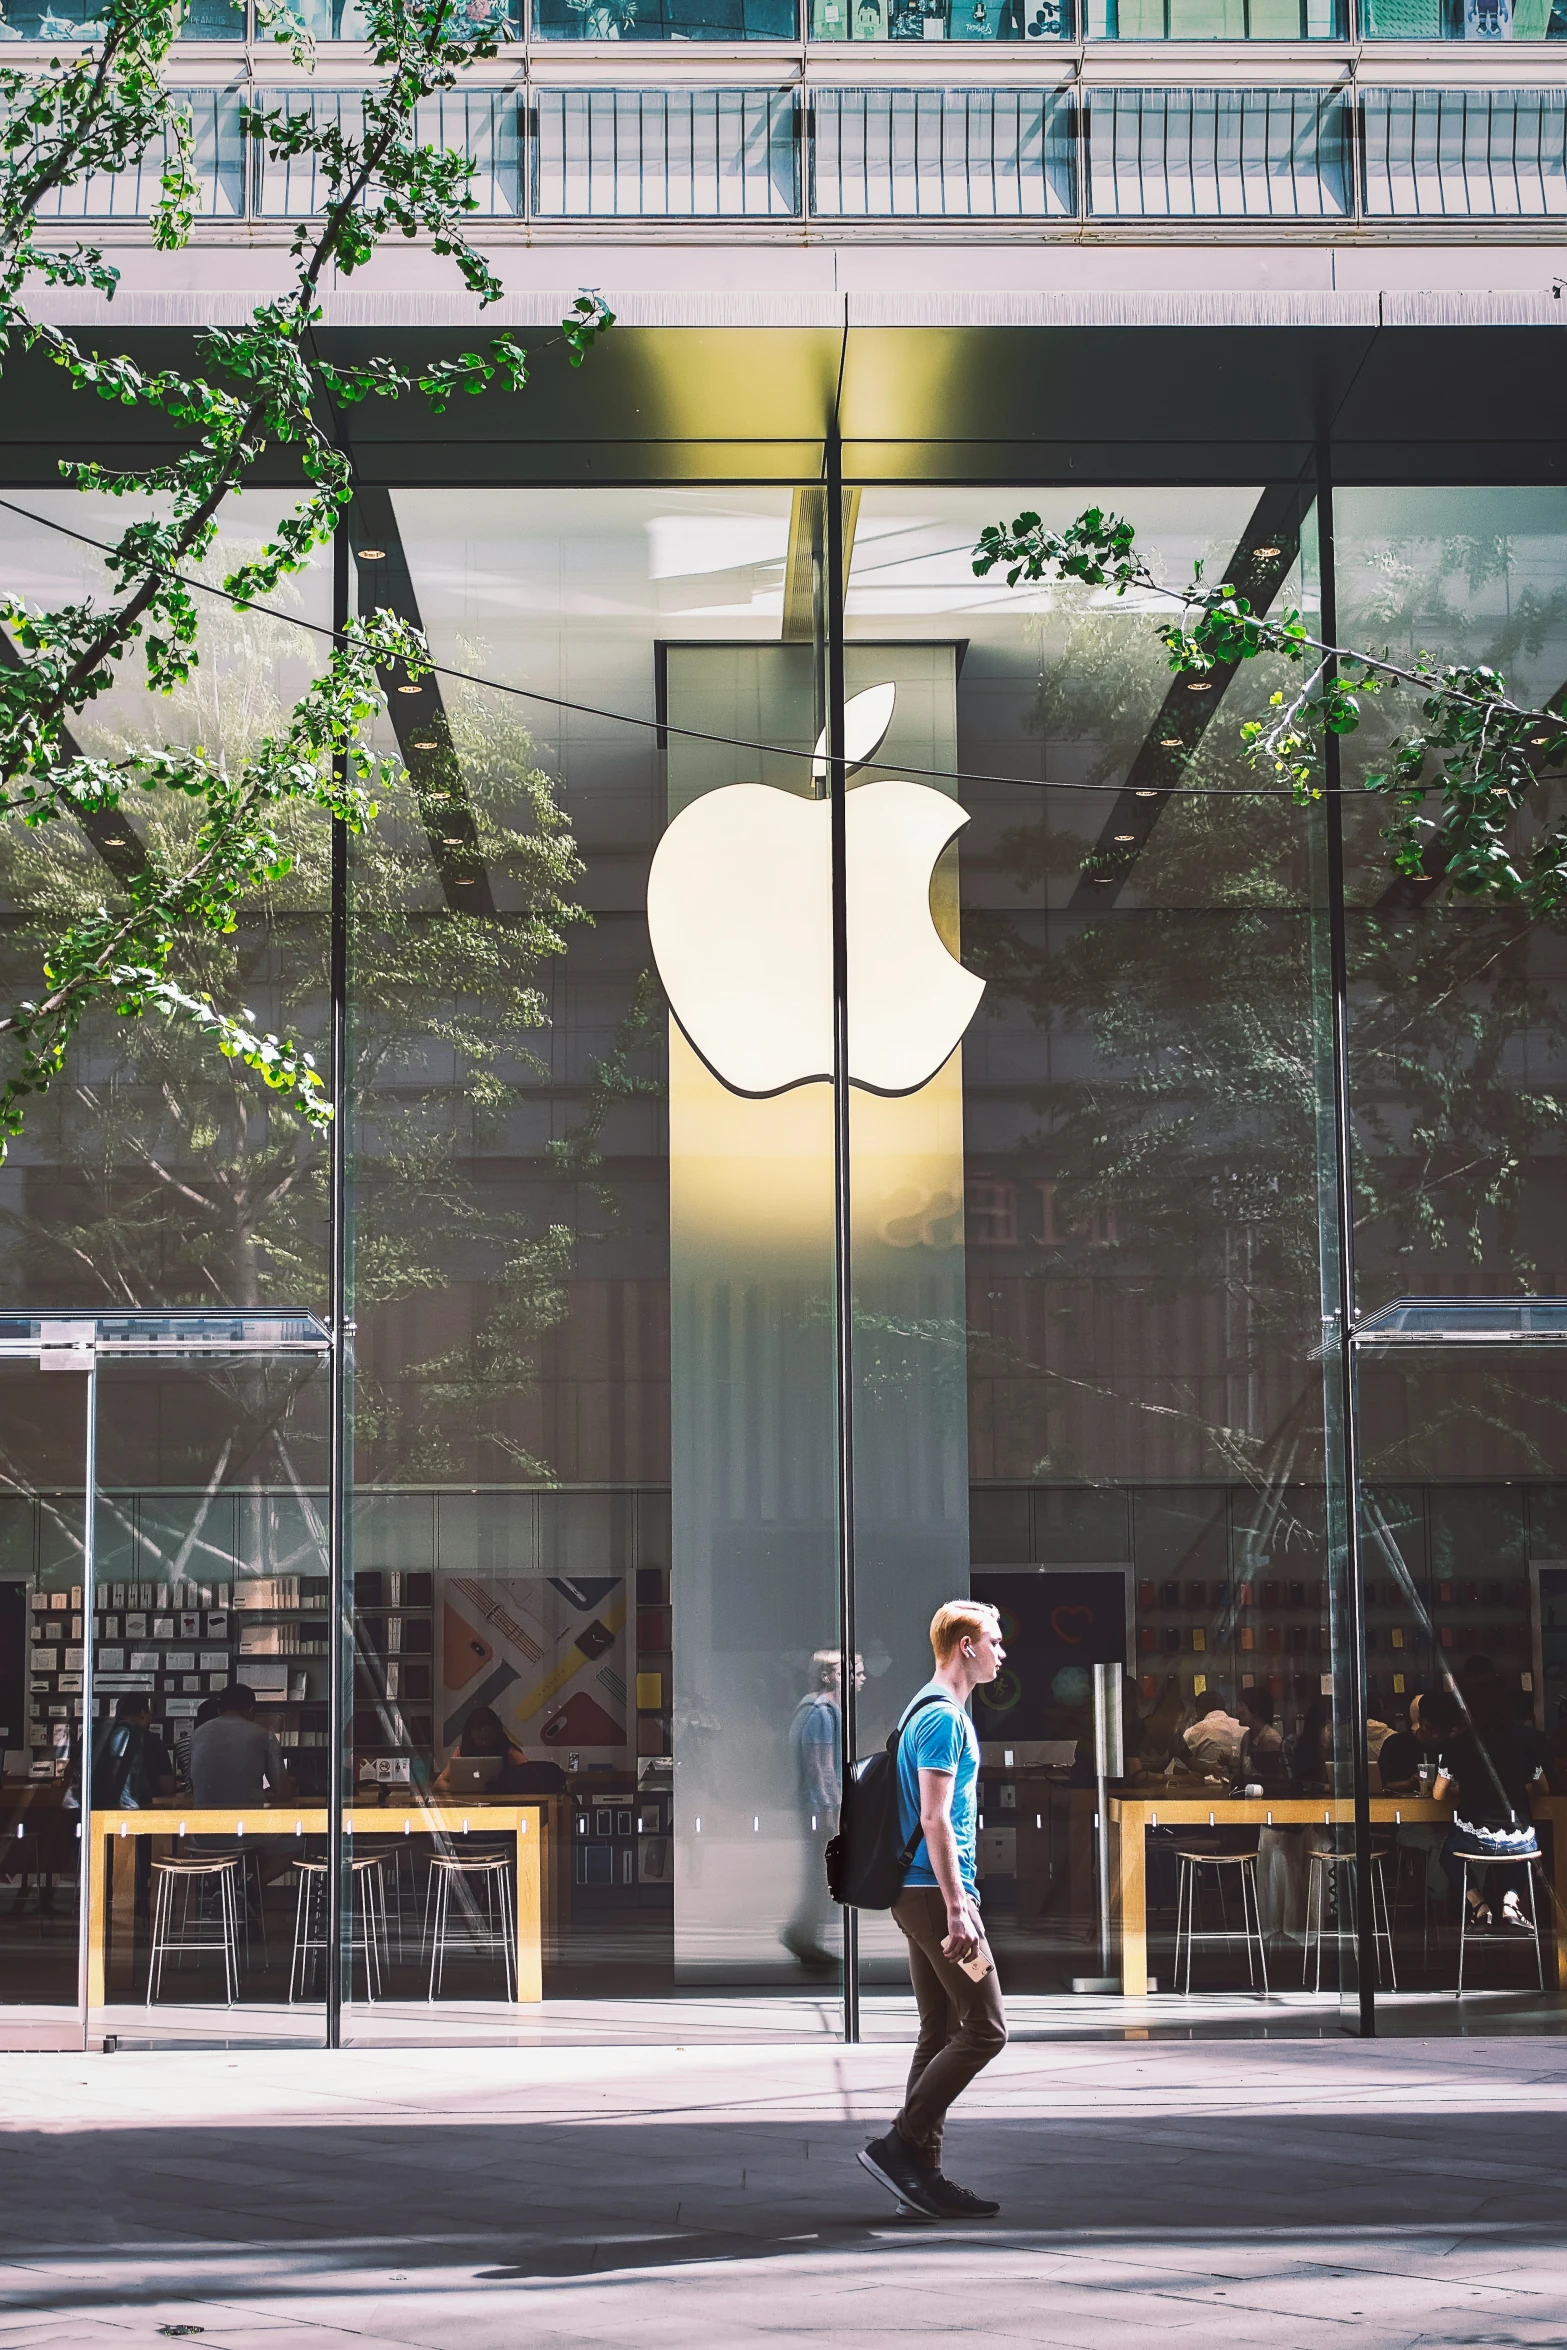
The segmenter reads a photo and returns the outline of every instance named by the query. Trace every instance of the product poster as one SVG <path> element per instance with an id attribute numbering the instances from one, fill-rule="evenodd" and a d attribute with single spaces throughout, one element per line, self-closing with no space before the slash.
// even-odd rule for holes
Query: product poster
<path id="1" fill-rule="evenodd" d="M 456 1748 L 471 1714 L 486 1706 L 496 1712 L 512 1742 L 531 1759 L 567 1760 L 568 1753 L 584 1752 L 601 1761 L 613 1759 L 627 1740 L 626 1627 L 627 1604 L 625 1578 L 507 1577 L 494 1580 L 438 1573 L 436 1579 L 438 1733 L 441 1762 Z"/>

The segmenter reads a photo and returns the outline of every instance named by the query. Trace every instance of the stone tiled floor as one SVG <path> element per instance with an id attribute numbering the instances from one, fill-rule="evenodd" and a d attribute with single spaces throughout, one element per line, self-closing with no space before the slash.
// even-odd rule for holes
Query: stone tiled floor
<path id="1" fill-rule="evenodd" d="M 196 2328 L 204 2348 L 516 2350 L 828 2340 L 889 2346 L 971 2334 L 990 2344 L 1123 2346 L 1129 2341 L 1397 2350 L 1404 2345 L 1561 2345 L 1567 2338 L 1567 2040 L 1499 2040 L 1016 2044 L 972 2093 L 950 2140 L 951 2169 L 1006 2199 L 1002 2220 L 967 2231 L 905 2228 L 851 2157 L 894 2105 L 900 2055 L 889 2047 L 792 2046 L 10 2056 L 0 2061 L 5 2192 L 0 2201 L 0 2344 L 149 2345 Z"/>

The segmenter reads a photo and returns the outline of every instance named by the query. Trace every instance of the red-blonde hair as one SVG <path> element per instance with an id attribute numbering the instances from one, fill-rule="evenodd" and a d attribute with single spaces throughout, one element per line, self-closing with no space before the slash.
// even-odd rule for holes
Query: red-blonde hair
<path id="1" fill-rule="evenodd" d="M 985 1632 L 999 1629 L 999 1611 L 989 1604 L 967 1599 L 950 1601 L 938 1608 L 931 1622 L 929 1635 L 936 1662 L 940 1665 L 946 1665 L 957 1651 L 963 1638 L 979 1639 Z"/>

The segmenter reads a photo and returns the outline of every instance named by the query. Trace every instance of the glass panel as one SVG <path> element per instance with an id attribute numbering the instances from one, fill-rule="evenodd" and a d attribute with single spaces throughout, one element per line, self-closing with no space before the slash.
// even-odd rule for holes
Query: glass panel
<path id="1" fill-rule="evenodd" d="M 492 32 L 505 41 L 522 37 L 522 0 L 458 0 L 450 18 L 450 38 L 463 39 L 480 29 Z M 296 11 L 317 40 L 365 40 L 367 36 L 363 11 L 356 0 L 304 0 Z M 207 0 L 207 5 L 215 5 L 217 0 Z"/>
<path id="2" fill-rule="evenodd" d="M 1554 2028 L 1567 2018 L 1567 1959 L 1559 1897 L 1567 1803 L 1567 1492 L 1557 1475 L 1567 1394 L 1567 1351 L 1412 1349 L 1362 1354 L 1359 1381 L 1364 1483 L 1361 1512 L 1371 1725 L 1374 1869 L 1383 1930 L 1377 1949 L 1379 2032 Z"/>
<path id="3" fill-rule="evenodd" d="M 898 726 L 872 773 L 963 769 L 976 780 L 923 782 L 958 794 L 969 820 L 935 867 L 932 920 L 986 991 L 954 1057 L 918 1093 L 853 1099 L 861 1750 L 867 1752 L 929 1669 L 925 1630 L 935 1602 L 967 1588 L 1001 1608 L 1009 1660 L 991 1695 L 974 1700 L 983 1761 L 980 1884 L 1007 1994 L 1022 2013 L 1081 2023 L 1093 2012 L 1071 1998 L 1108 1978 L 1168 2014 L 1180 1943 L 1176 2013 L 1254 2013 L 1251 1966 L 1297 1992 L 1313 1853 L 1331 1854 L 1345 1800 L 1341 1610 L 1323 1505 L 1312 823 L 1280 800 L 1248 795 L 1236 745 L 1275 682 L 1262 663 L 1197 695 L 1170 676 L 1155 630 L 1162 611 L 1073 587 L 1012 591 L 971 571 L 981 527 L 1002 514 L 1041 509 L 1057 528 L 1089 501 L 1132 516 L 1168 578 L 1200 558 L 1260 604 L 1315 604 L 1308 518 L 1293 491 L 865 491 L 857 509 L 848 610 L 851 689 L 891 680 Z M 881 1921 L 866 1921 L 873 2028 L 901 2031 L 902 1953 Z M 1341 1945 L 1323 1938 L 1318 2015 L 1336 2013 Z M 1263 1953 L 1242 1931 L 1241 1875 L 1255 1881 Z M 1100 1836 L 1109 1880 L 1109 1969 L 1101 1943 Z"/>
<path id="4" fill-rule="evenodd" d="M 1344 0 L 1087 0 L 1087 29 L 1089 38 L 1135 40 L 1282 40 L 1343 39 L 1346 33 Z"/>
<path id="5" fill-rule="evenodd" d="M 635 2002 L 836 1986 L 824 1949 L 810 1972 L 785 1948 L 801 1883 L 821 1866 L 799 1799 L 799 1709 L 816 1688 L 814 1653 L 836 1646 L 831 1415 L 830 1122 L 824 1084 L 754 1101 L 726 1089 L 671 1022 L 654 966 L 646 904 L 652 858 L 670 819 L 737 782 L 809 797 L 817 718 L 811 508 L 790 490 L 402 492 L 359 509 L 357 595 L 420 618 L 440 659 L 495 688 L 446 677 L 391 702 L 410 780 L 354 850 L 353 1031 L 357 1304 L 355 1853 L 380 1819 L 394 1920 L 386 2003 L 351 2006 L 353 2037 L 396 2034 L 401 2001 L 423 2035 L 537 2038 L 540 1955 L 546 2028 L 644 2037 L 694 2026 Z M 522 2013 L 508 1972 L 501 1907 L 517 1917 Z M 679 727 L 781 747 L 776 757 L 681 736 Z M 541 1833 L 543 1880 L 533 1929 L 528 1871 Z M 696 933 L 714 910 L 694 899 L 677 927 Z"/>
<path id="6" fill-rule="evenodd" d="M 1559 1206 L 1563 1156 L 1559 1090 L 1567 1079 L 1567 962 L 1560 926 L 1456 898 L 1439 882 L 1410 881 L 1389 871 L 1381 802 L 1360 799 L 1353 788 L 1395 723 L 1410 723 L 1412 703 L 1386 702 L 1345 745 L 1351 1085 L 1356 1147 L 1358 1311 L 1365 1317 L 1400 1297 L 1567 1295 Z M 1497 666 L 1518 694 L 1545 699 L 1567 682 L 1567 493 L 1555 487 L 1477 490 L 1349 490 L 1335 504 L 1342 636 L 1410 657 L 1419 652 Z"/>
<path id="7" fill-rule="evenodd" d="M 132 1024 L 104 1011 L 83 1025 L 66 1080 L 30 1106 L 26 1130 L 0 1169 L 0 1304 L 39 1311 L 228 1306 L 322 1309 L 326 1285 L 325 1143 L 250 1071 L 223 1059 L 188 1027 L 153 1018 Z M 87 753 L 113 759 L 147 742 L 201 742 L 233 772 L 315 676 L 322 638 L 286 618 L 242 613 L 200 593 L 201 661 L 187 685 L 168 697 L 149 695 L 134 652 L 114 690 L 91 702 L 74 723 L 74 741 Z M 251 1012 L 261 1029 L 294 1033 L 325 1063 L 329 839 L 313 807 L 279 816 L 293 869 L 250 900 L 231 936 L 204 933 L 181 943 L 172 968 L 187 987 Z M 13 823 L 0 829 L 0 996 L 8 1004 L 36 993 L 51 924 L 121 902 L 149 841 L 172 853 L 194 821 L 179 796 L 137 794 L 111 815 L 30 832 Z M 2 518 L 9 577 L 27 603 L 49 607 L 104 593 L 103 560 L 69 531 L 109 540 L 150 508 L 32 487 L 16 500 L 39 519 Z M 331 626 L 329 554 L 268 597 L 278 611 L 321 628 Z M 206 556 L 196 576 L 215 583 L 262 541 L 272 516 L 246 499 L 230 535 Z"/>
<path id="8" fill-rule="evenodd" d="M 796 0 L 533 0 L 532 29 L 535 39 L 586 41 L 796 39 L 798 22 Z"/>
<path id="9" fill-rule="evenodd" d="M 1269 90 L 1115 91 L 1095 91 L 1088 101 L 1090 211 L 1101 215 L 1337 217 L 1351 211 L 1348 114 L 1340 101 L 1315 92 Z"/>
<path id="10" fill-rule="evenodd" d="M 198 218 L 242 218 L 246 208 L 246 148 L 240 124 L 241 91 L 206 88 L 175 92 L 189 108 L 193 134 L 192 164 L 197 184 L 195 211 Z M 57 192 L 40 209 L 40 217 L 51 219 L 145 218 L 158 198 L 169 145 L 166 141 L 148 150 L 137 168 L 117 173 L 91 172 Z"/>
<path id="11" fill-rule="evenodd" d="M 58 42 L 101 40 L 105 24 L 95 0 L 9 0 L 0 24 L 0 41 L 43 40 Z M 188 0 L 179 35 L 184 40 L 242 43 L 246 32 L 245 0 Z"/>
<path id="12" fill-rule="evenodd" d="M 324 1357 L 181 1356 L 159 1359 L 99 1357 L 95 1577 L 93 1902 L 88 1937 L 89 2032 L 124 2046 L 275 2041 L 318 2045 L 323 2037 L 328 1722 L 327 1369 Z M 138 1746 L 118 1732 L 151 1721 Z"/>
<path id="13" fill-rule="evenodd" d="M 1365 90 L 1360 97 L 1365 140 L 1365 207 L 1369 216 L 1440 217 L 1445 215 L 1537 218 L 1567 213 L 1567 98 L 1560 91 L 1438 91 Z"/>
<path id="14" fill-rule="evenodd" d="M 80 1866 L 80 1742 L 83 1707 L 84 1583 L 83 1560 L 87 1379 L 79 1372 L 43 1371 L 32 1361 L 0 1360 L 0 1723 L 4 1778 L 0 1801 L 0 2002 L 5 2046 L 80 2045 L 78 1935 Z"/>
<path id="15" fill-rule="evenodd" d="M 1072 0 L 811 0 L 810 35 L 813 41 L 908 40 L 1055 41 L 1072 37 L 1074 22 Z"/>

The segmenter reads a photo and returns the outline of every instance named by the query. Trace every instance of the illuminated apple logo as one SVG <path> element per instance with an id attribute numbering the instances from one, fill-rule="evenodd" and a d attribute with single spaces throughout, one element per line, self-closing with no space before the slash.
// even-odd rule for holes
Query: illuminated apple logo
<path id="1" fill-rule="evenodd" d="M 675 1017 L 697 1053 L 728 1088 L 759 1098 L 832 1076 L 830 806 L 763 785 L 736 785 L 708 793 L 685 808 L 667 828 L 653 860 L 646 901 L 654 956 Z M 969 817 L 953 799 L 909 780 L 884 780 L 856 788 L 847 797 L 848 1066 L 851 1082 L 882 1095 L 916 1092 L 941 1068 L 966 1032 L 984 989 L 950 954 L 931 919 L 930 884 L 937 859 Z M 891 721 L 896 689 L 890 683 L 855 697 L 846 707 L 846 752 L 851 772 L 872 759 Z M 826 776 L 825 737 L 816 746 L 815 777 Z"/>

